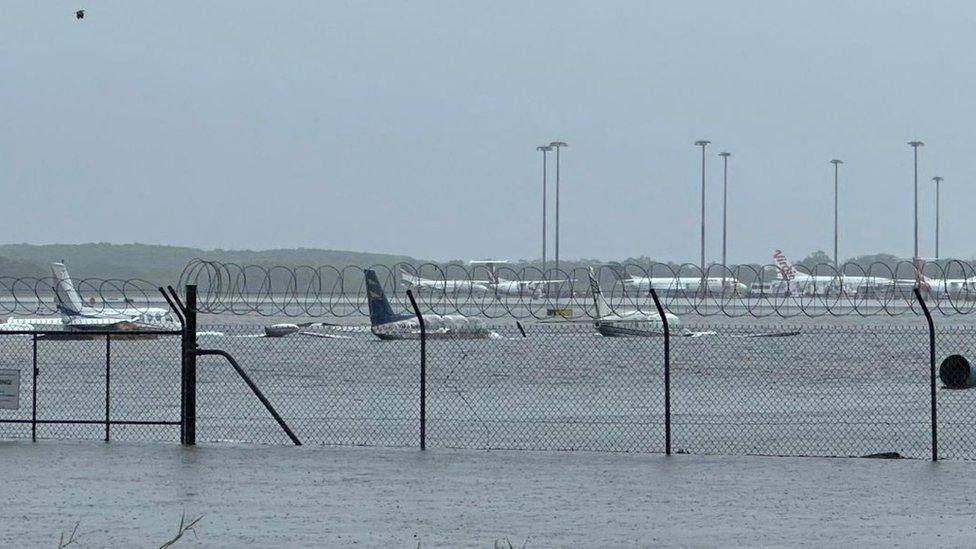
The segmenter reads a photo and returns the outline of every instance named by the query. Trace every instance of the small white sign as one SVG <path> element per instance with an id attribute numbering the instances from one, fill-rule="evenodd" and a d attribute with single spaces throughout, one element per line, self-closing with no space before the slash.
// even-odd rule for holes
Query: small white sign
<path id="1" fill-rule="evenodd" d="M 0 409 L 19 409 L 20 383 L 20 370 L 8 369 L 0 369 Z"/>

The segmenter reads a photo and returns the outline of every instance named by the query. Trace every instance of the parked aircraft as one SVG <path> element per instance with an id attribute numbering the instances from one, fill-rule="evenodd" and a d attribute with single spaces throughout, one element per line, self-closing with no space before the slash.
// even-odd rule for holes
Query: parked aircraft
<path id="1" fill-rule="evenodd" d="M 486 294 L 490 292 L 487 281 L 432 279 L 423 278 L 418 274 L 410 273 L 401 268 L 400 273 L 401 280 L 408 288 L 448 294 Z"/>
<path id="2" fill-rule="evenodd" d="M 922 291 L 940 295 L 956 295 L 976 291 L 976 277 L 964 278 L 932 278 L 924 275 L 924 260 L 920 259 L 916 259 L 913 263 L 913 269 L 915 277 L 915 282 Z"/>
<path id="3" fill-rule="evenodd" d="M 591 267 L 589 273 L 590 286 L 596 309 L 595 328 L 600 334 L 610 337 L 656 336 L 664 334 L 664 323 L 658 313 L 647 313 L 635 310 L 620 312 L 613 312 L 603 297 L 601 288 Z M 669 313 L 664 313 L 670 333 L 675 334 L 682 328 L 682 324 L 678 316 Z"/>
<path id="4" fill-rule="evenodd" d="M 63 326 L 73 330 L 101 330 L 155 328 L 178 329 L 179 325 L 168 309 L 149 307 L 144 308 L 134 307 L 127 307 L 121 310 L 109 307 L 101 307 L 97 308 L 92 305 L 85 305 L 81 297 L 76 290 L 64 264 L 55 262 L 51 265 L 55 283 L 54 287 L 56 308 L 61 318 L 49 317 L 19 318 L 12 317 L 7 320 L 6 326 L 20 325 L 29 327 L 51 325 Z"/>
<path id="5" fill-rule="evenodd" d="M 777 249 L 773 252 L 773 257 L 781 277 L 771 285 L 772 293 L 782 294 L 786 293 L 806 295 L 817 295 L 843 293 L 849 295 L 854 295 L 867 292 L 891 291 L 897 289 L 909 289 L 913 287 L 915 282 L 910 280 L 893 279 L 888 277 L 853 275 L 838 273 L 833 273 L 822 275 L 813 275 L 796 270 L 782 251 Z"/>
<path id="6" fill-rule="evenodd" d="M 496 266 L 507 264 L 506 260 L 471 260 L 468 265 L 479 265 L 487 267 L 488 280 L 476 282 L 485 286 L 496 295 L 542 297 L 551 289 L 555 290 L 561 286 L 573 282 L 569 280 L 546 279 L 528 280 L 509 280 L 498 275 Z"/>
<path id="7" fill-rule="evenodd" d="M 708 292 L 713 293 L 735 292 L 743 295 L 748 292 L 747 286 L 731 276 L 723 277 L 680 277 L 676 276 L 668 277 L 642 277 L 629 275 L 621 265 L 617 264 L 608 265 L 626 288 L 636 291 L 641 294 L 647 294 L 651 288 L 659 292 L 677 292 L 692 293 L 701 291 L 703 279 Z"/>
<path id="8" fill-rule="evenodd" d="M 375 271 L 368 269 L 364 271 L 372 334 L 384 340 L 417 339 L 421 336 L 419 320 L 413 314 L 404 314 L 398 315 L 394 313 Z M 429 313 L 423 315 L 428 338 L 478 339 L 491 337 L 492 332 L 478 320 L 460 315 L 438 315 Z"/>

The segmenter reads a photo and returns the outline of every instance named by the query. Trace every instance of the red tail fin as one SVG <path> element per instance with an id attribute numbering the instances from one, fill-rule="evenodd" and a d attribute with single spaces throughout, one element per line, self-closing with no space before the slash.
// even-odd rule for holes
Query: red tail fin
<path id="1" fill-rule="evenodd" d="M 782 251 L 777 249 L 773 254 L 773 258 L 784 280 L 790 281 L 795 280 L 796 274 L 792 266 Z"/>

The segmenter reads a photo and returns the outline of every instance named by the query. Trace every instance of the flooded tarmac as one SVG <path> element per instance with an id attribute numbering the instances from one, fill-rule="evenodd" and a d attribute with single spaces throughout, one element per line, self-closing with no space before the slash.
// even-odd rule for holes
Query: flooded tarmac
<path id="1" fill-rule="evenodd" d="M 0 510 L 0 547 L 56 547 L 61 533 L 77 528 L 77 547 L 158 547 L 175 536 L 181 517 L 200 518 L 193 532 L 187 532 L 175 547 L 491 547 L 495 541 L 510 540 L 515 547 L 594 546 L 633 547 L 906 545 L 911 546 L 969 546 L 974 536 L 971 463 L 848 459 L 675 456 L 591 453 L 397 449 L 211 445 L 187 449 L 174 444 L 46 441 L 0 443 L 4 472 L 5 503 Z"/>

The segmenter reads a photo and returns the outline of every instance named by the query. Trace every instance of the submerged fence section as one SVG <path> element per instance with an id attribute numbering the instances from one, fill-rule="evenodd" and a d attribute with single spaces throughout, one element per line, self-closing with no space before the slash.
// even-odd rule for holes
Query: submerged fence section
<path id="1" fill-rule="evenodd" d="M 83 333 L 69 333 L 61 331 L 0 333 L 0 438 L 60 439 L 89 438 L 120 440 L 170 441 L 179 439 L 180 415 L 180 334 L 164 332 L 125 332 L 90 331 Z"/>
<path id="2" fill-rule="evenodd" d="M 903 457 L 928 458 L 931 454 L 928 331 L 922 326 L 805 326 L 690 327 L 671 339 L 670 378 L 671 450 L 675 453 L 846 456 L 899 453 Z M 667 452 L 663 337 L 607 338 L 596 333 L 591 324 L 497 325 L 487 339 L 429 339 L 426 344 L 425 442 L 428 447 L 633 452 Z M 303 444 L 419 446 L 421 433 L 420 340 L 380 341 L 367 332 L 341 333 L 329 328 L 312 328 L 286 338 L 263 338 L 255 327 L 219 326 L 200 336 L 201 345 L 219 345 L 237 357 Z M 228 367 L 199 360 L 197 441 L 288 443 L 288 438 Z M 937 395 L 940 411 L 941 445 L 947 457 L 976 459 L 976 410 L 976 392 L 940 388 Z M 976 346 L 976 330 L 957 330 L 956 339 Z M 961 350 L 946 338 L 939 353 Z"/>
<path id="3" fill-rule="evenodd" d="M 298 325 L 285 337 L 268 337 L 263 326 L 198 326 L 193 304 L 174 301 L 184 329 L 176 332 L 0 332 L 0 438 L 73 438 L 286 444 L 407 446 L 453 448 L 833 456 L 898 455 L 906 457 L 976 459 L 976 390 L 976 373 L 965 360 L 976 355 L 976 327 L 930 328 L 926 323 L 861 325 L 735 325 L 686 327 L 666 337 L 604 337 L 591 322 L 501 322 L 466 338 L 435 330 L 423 338 L 415 326 L 382 341 L 363 326 Z M 952 354 L 942 379 L 933 384 L 935 368 Z"/>
<path id="4" fill-rule="evenodd" d="M 673 383 L 672 410 L 675 451 L 693 453 L 822 456 L 857 456 L 893 452 L 908 457 L 925 458 L 931 454 L 928 343 L 928 331 L 922 326 L 806 326 L 793 329 L 779 325 L 701 329 L 707 336 L 678 338 L 673 342 L 672 375 Z"/>

